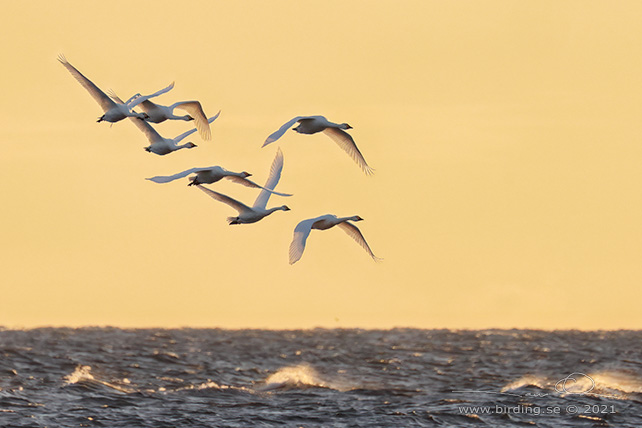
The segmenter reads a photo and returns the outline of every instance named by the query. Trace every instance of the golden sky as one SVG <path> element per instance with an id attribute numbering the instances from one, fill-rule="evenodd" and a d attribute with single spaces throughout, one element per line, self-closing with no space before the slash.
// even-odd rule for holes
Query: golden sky
<path id="1" fill-rule="evenodd" d="M 290 328 L 324 327 L 521 328 L 642 328 L 642 84 L 642 3 L 635 1 L 340 1 L 314 2 L 117 2 L 112 6 L 83 1 L 12 2 L 4 7 L 0 117 L 3 138 L 0 159 L 0 192 L 2 196 L 0 325 L 13 327 L 53 325 L 180 326 Z M 60 53 L 103 90 L 113 89 L 124 99 L 135 93 L 151 93 L 175 81 L 175 88 L 155 101 L 166 104 L 189 99 L 200 99 L 208 116 L 223 111 L 212 127 L 212 142 L 190 137 L 199 147 L 160 157 L 143 151 L 147 139 L 130 122 L 96 123 L 102 109 L 55 59 Z M 161 185 L 143 179 L 216 164 L 234 171 L 249 171 L 262 185 L 278 146 L 284 151 L 285 167 L 277 190 L 296 194 L 290 198 L 271 198 L 269 206 L 287 204 L 292 211 L 275 213 L 255 225 L 228 226 L 224 219 L 236 212 L 187 185 L 187 179 Z M 376 174 L 368 178 L 327 136 L 288 134 L 261 150 L 264 139 L 293 116 L 318 114 L 354 126 L 350 133 Z M 340 229 L 312 232 L 301 262 L 288 265 L 288 247 L 298 221 L 328 213 L 365 218 L 358 225 L 381 262 L 377 264 Z M 210 187 L 250 204 L 258 192 L 221 181 Z M 170 138 L 194 126 L 188 122 L 165 122 L 155 128 Z"/>

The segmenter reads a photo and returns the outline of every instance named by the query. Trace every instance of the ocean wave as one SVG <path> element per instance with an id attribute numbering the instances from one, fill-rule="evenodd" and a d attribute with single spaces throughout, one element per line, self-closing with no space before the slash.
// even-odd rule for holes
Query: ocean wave
<path id="1" fill-rule="evenodd" d="M 535 387 L 553 393 L 564 395 L 601 395 L 619 399 L 626 399 L 631 394 L 642 394 L 642 379 L 633 374 L 623 371 L 609 370 L 586 373 L 573 373 L 559 379 L 548 376 L 529 374 L 525 375 L 514 381 L 509 383 L 502 388 L 500 392 L 515 392 L 526 387 Z"/>
<path id="2" fill-rule="evenodd" d="M 100 386 L 109 388 L 122 393 L 132 393 L 137 391 L 129 386 L 116 384 L 97 378 L 91 373 L 92 369 L 91 366 L 83 365 L 78 365 L 73 372 L 63 378 L 66 386 L 75 385 L 83 385 L 91 388 L 92 387 Z M 125 384 L 130 384 L 129 380 L 126 378 L 120 381 L 120 383 Z"/>
<path id="3" fill-rule="evenodd" d="M 264 380 L 262 385 L 257 389 L 260 391 L 266 391 L 288 389 L 325 388 L 340 391 L 348 391 L 357 387 L 340 381 L 328 379 L 321 376 L 318 371 L 308 364 L 303 363 L 295 366 L 289 366 L 281 368 Z"/>

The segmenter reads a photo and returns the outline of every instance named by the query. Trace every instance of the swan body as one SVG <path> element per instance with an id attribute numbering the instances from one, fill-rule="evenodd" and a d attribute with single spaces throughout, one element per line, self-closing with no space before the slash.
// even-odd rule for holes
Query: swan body
<path id="1" fill-rule="evenodd" d="M 113 123 L 129 117 L 143 120 L 147 118 L 147 114 L 134 112 L 132 109 L 139 104 L 148 99 L 165 93 L 172 89 L 174 85 L 173 83 L 167 87 L 153 94 L 143 97 L 133 97 L 125 103 L 121 101 L 116 102 L 73 66 L 66 59 L 62 54 L 57 58 L 72 75 L 90 94 L 98 103 L 105 113 L 96 122 L 104 121 Z"/>
<path id="2" fill-rule="evenodd" d="M 160 105 L 146 99 L 140 103 L 140 107 L 147 115 L 146 121 L 154 123 L 160 123 L 166 120 L 179 120 L 190 121 L 194 120 L 197 128 L 203 140 L 211 140 L 211 133 L 208 121 L 200 102 L 196 101 L 184 101 L 175 103 L 169 106 Z M 174 114 L 175 108 L 184 110 L 190 114 L 179 116 Z"/>
<path id="3" fill-rule="evenodd" d="M 283 167 L 283 155 L 280 149 L 279 149 L 270 169 L 270 174 L 266 182 L 254 203 L 252 207 L 247 206 L 239 201 L 221 193 L 211 190 L 198 183 L 196 186 L 213 198 L 230 206 L 239 212 L 237 217 L 228 217 L 227 219 L 230 225 L 239 224 L 253 223 L 257 222 L 276 211 L 287 211 L 291 209 L 285 205 L 271 208 L 266 208 L 269 199 L 280 178 Z"/>
<path id="4" fill-rule="evenodd" d="M 325 230 L 338 226 L 351 236 L 375 261 L 381 260 L 374 255 L 361 232 L 355 225 L 349 222 L 363 221 L 360 216 L 342 217 L 338 217 L 331 214 L 327 214 L 315 218 L 304 220 L 298 223 L 294 230 L 293 240 L 290 245 L 289 252 L 289 263 L 294 264 L 302 257 L 305 247 L 307 239 L 312 229 Z"/>
<path id="5" fill-rule="evenodd" d="M 170 176 L 157 176 L 146 179 L 158 183 L 167 183 L 184 177 L 190 174 L 196 174 L 195 176 L 189 177 L 190 181 L 189 186 L 203 184 L 211 184 L 219 181 L 225 178 L 239 184 L 243 185 L 247 187 L 263 189 L 273 194 L 281 196 L 292 196 L 291 194 L 281 193 L 270 190 L 246 178 L 252 175 L 245 171 L 240 173 L 229 171 L 219 166 L 212 166 L 201 168 L 192 168 Z"/>
<path id="6" fill-rule="evenodd" d="M 284 124 L 267 138 L 262 147 L 277 141 L 292 126 L 298 122 L 298 125 L 291 129 L 302 134 L 314 134 L 320 132 L 324 133 L 339 145 L 359 166 L 367 175 L 371 175 L 374 171 L 368 164 L 358 148 L 351 135 L 344 131 L 353 127 L 346 123 L 340 124 L 328 121 L 324 116 L 297 116 Z"/>
<path id="7" fill-rule="evenodd" d="M 186 137 L 197 131 L 197 127 L 183 133 L 172 139 L 162 137 L 150 124 L 143 120 L 141 121 L 137 120 L 133 122 L 146 136 L 150 142 L 149 146 L 145 148 L 146 151 L 160 155 L 165 155 L 184 148 L 192 148 L 197 146 L 193 143 L 189 142 L 179 145 L 178 143 Z M 217 119 L 220 114 L 220 110 L 216 115 L 208 119 L 208 124 Z"/>

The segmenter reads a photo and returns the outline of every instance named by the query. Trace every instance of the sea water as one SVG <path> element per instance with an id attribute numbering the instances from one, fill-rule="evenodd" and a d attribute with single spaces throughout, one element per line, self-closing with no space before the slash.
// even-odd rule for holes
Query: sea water
<path id="1" fill-rule="evenodd" d="M 382 330 L 322 329 L 285 331 L 201 329 L 44 328 L 25 330 L 0 330 L 0 427 L 401 427 L 642 427 L 642 331 L 589 332 L 569 331 L 502 330 L 466 331 L 403 329 Z"/>

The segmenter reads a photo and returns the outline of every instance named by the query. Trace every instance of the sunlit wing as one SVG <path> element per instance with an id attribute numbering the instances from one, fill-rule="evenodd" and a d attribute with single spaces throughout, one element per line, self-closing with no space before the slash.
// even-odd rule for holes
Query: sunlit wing
<path id="1" fill-rule="evenodd" d="M 293 239 L 290 245 L 289 250 L 289 263 L 293 264 L 301 258 L 304 251 L 307 239 L 311 231 L 312 224 L 318 219 L 316 218 L 304 220 L 298 223 L 294 230 Z"/>
<path id="2" fill-rule="evenodd" d="M 172 107 L 178 108 L 184 110 L 189 113 L 190 116 L 194 118 L 195 124 L 198 131 L 200 135 L 203 140 L 211 140 L 211 132 L 208 120 L 203 110 L 201 103 L 197 101 L 185 101 L 183 102 L 175 103 Z"/>
<path id="3" fill-rule="evenodd" d="M 136 125 L 143 133 L 146 137 L 150 143 L 156 143 L 154 142 L 164 141 L 164 139 L 147 121 L 139 119 L 135 117 L 129 117 L 130 121 Z"/>
<path id="4" fill-rule="evenodd" d="M 272 194 L 286 197 L 293 196 L 292 194 L 282 193 L 267 189 L 250 180 L 246 178 L 235 176 L 226 176 L 225 178 L 238 184 L 240 184 L 246 187 L 263 189 L 270 192 Z"/>
<path id="5" fill-rule="evenodd" d="M 157 176 L 145 179 L 152 181 L 156 183 L 166 183 L 185 177 L 190 174 L 209 169 L 210 168 L 192 168 L 187 170 L 173 175 L 167 176 Z"/>
<path id="6" fill-rule="evenodd" d="M 271 167 L 269 176 L 263 188 L 254 203 L 253 208 L 258 208 L 265 209 L 272 192 L 280 180 L 284 162 L 283 152 L 279 148 Z"/>
<path id="7" fill-rule="evenodd" d="M 174 138 L 174 142 L 177 143 L 189 135 L 190 135 L 196 131 L 197 131 L 197 127 L 192 129 Z M 216 115 L 208 119 L 208 124 L 211 123 L 218 118 L 221 112 L 220 110 Z"/>
<path id="8" fill-rule="evenodd" d="M 339 145 L 345 152 L 349 154 L 352 158 L 367 175 L 372 175 L 375 170 L 368 166 L 363 156 L 357 147 L 351 135 L 339 128 L 326 128 L 323 132 Z"/>
<path id="9" fill-rule="evenodd" d="M 283 125 L 276 131 L 269 136 L 265 141 L 262 147 L 263 147 L 277 140 L 292 126 L 300 120 L 306 117 L 302 116 L 297 116 L 289 121 Z"/>
<path id="10" fill-rule="evenodd" d="M 336 225 L 345 231 L 349 235 L 376 261 L 380 261 L 381 259 L 375 256 L 367 243 L 360 230 L 354 225 L 348 222 L 344 222 Z"/>
<path id="11" fill-rule="evenodd" d="M 126 102 L 127 108 L 131 109 L 143 102 L 151 98 L 153 98 L 163 94 L 173 89 L 175 83 L 173 81 L 170 85 L 152 94 L 148 95 L 144 95 L 136 94 Z"/>
<path id="12" fill-rule="evenodd" d="M 66 58 L 61 54 L 58 59 L 72 75 L 90 94 L 98 103 L 105 113 L 116 105 L 114 101 L 101 90 L 91 81 L 87 78 L 66 60 Z"/>
<path id="13" fill-rule="evenodd" d="M 197 187 L 216 200 L 224 203 L 230 206 L 236 210 L 240 213 L 247 210 L 252 210 L 248 206 L 228 196 L 214 191 L 203 186 L 199 184 L 195 187 Z"/>

